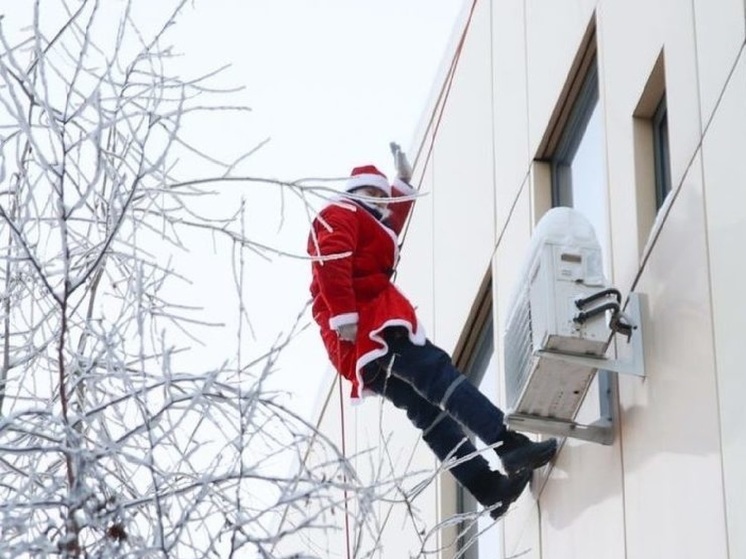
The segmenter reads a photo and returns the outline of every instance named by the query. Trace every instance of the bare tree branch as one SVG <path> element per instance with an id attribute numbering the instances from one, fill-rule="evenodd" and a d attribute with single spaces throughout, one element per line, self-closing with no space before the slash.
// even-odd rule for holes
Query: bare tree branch
<path id="1" fill-rule="evenodd" d="M 349 458 L 319 429 L 282 403 L 282 397 L 266 388 L 281 356 L 307 324 L 307 309 L 301 310 L 291 328 L 262 350 L 252 347 L 259 327 L 245 301 L 251 258 L 308 257 L 249 237 L 245 202 L 208 216 L 204 200 L 237 199 L 261 186 L 281 193 L 280 228 L 284 224 L 285 198 L 302 203 L 310 225 L 313 204 L 336 196 L 327 179 L 290 181 L 244 176 L 241 164 L 265 144 L 267 139 L 229 160 L 186 139 L 187 120 L 200 115 L 248 113 L 229 97 L 241 88 L 214 88 L 210 81 L 224 68 L 181 79 L 171 68 L 176 56 L 168 34 L 189 2 L 175 0 L 160 26 L 139 25 L 135 0 L 105 6 L 97 0 L 37 0 L 28 6 L 27 24 L 8 29 L 8 17 L 0 20 L 0 195 L 2 355 L 0 377 L 0 556 L 131 557 L 289 557 L 316 533 L 323 538 L 340 531 L 346 514 L 356 536 L 356 556 L 369 557 L 379 548 L 373 503 L 406 502 L 417 515 L 401 476 L 391 476 L 383 463 L 374 468 L 381 475 L 363 482 L 352 463 L 375 459 L 367 450 Z M 230 258 L 235 306 L 230 316 L 208 317 L 176 288 L 192 279 L 179 265 L 196 234 L 212 243 Z M 219 328 L 235 349 L 208 365 L 197 364 L 195 351 L 206 331 Z M 307 551 L 303 557 L 325 557 L 324 552 Z"/>

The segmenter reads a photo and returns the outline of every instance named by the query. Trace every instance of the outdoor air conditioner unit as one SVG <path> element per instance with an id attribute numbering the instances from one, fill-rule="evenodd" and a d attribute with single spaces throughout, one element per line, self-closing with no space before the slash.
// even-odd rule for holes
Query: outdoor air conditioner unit
<path id="1" fill-rule="evenodd" d="M 574 420 L 599 368 L 642 375 L 641 332 L 635 331 L 639 323 L 639 295 L 630 293 L 629 310 L 623 312 L 620 292 L 607 284 L 603 272 L 602 252 L 591 225 L 581 213 L 568 207 L 551 209 L 540 221 L 532 238 L 531 247 L 509 310 L 504 337 L 507 423 L 514 429 L 582 438 L 610 444 L 612 435 L 609 416 L 591 425 L 578 425 Z M 625 361 L 606 357 L 614 333 L 622 333 L 635 341 L 632 358 Z"/>

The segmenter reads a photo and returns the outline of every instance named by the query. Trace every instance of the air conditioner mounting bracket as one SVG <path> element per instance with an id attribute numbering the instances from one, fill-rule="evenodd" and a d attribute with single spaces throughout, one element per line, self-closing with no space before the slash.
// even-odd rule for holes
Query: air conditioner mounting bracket
<path id="1" fill-rule="evenodd" d="M 506 415 L 506 422 L 511 429 L 563 437 L 569 437 L 607 445 L 613 444 L 614 436 L 614 428 L 616 383 L 612 373 L 626 374 L 644 378 L 644 362 L 642 320 L 642 307 L 645 302 L 644 295 L 630 292 L 625 312 L 631 323 L 633 328 L 628 341 L 632 351 L 623 359 L 616 358 L 583 356 L 552 351 L 541 350 L 534 352 L 537 357 L 564 361 L 597 369 L 599 381 L 599 418 L 589 424 L 582 424 L 568 418 L 548 417 L 517 412 Z"/>
<path id="2" fill-rule="evenodd" d="M 641 300 L 643 295 L 634 292 L 629 294 L 627 307 L 624 312 L 630 317 L 633 324 L 633 330 L 628 342 L 631 347 L 631 355 L 624 359 L 575 355 L 553 351 L 537 350 L 534 355 L 544 358 L 559 360 L 606 370 L 618 373 L 644 377 L 644 354 L 642 328 Z"/>

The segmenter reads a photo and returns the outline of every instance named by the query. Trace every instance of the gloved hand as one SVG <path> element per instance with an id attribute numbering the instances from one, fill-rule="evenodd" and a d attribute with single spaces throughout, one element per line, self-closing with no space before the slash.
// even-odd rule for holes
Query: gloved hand
<path id="1" fill-rule="evenodd" d="M 406 154 L 402 151 L 400 146 L 394 142 L 390 142 L 390 148 L 392 153 L 397 174 L 397 177 L 405 182 L 409 183 L 412 177 L 413 171 L 411 165 L 408 160 Z"/>
<path id="2" fill-rule="evenodd" d="M 357 324 L 345 324 L 337 328 L 337 332 L 338 336 L 341 340 L 350 342 L 354 343 L 356 339 L 358 329 Z"/>

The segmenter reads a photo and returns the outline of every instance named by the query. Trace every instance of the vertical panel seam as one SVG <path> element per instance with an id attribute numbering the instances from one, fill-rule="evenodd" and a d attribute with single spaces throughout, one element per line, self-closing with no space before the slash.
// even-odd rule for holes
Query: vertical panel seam
<path id="1" fill-rule="evenodd" d="M 596 33 L 595 38 L 596 44 L 597 76 L 599 91 L 599 101 L 603 109 L 604 151 L 604 165 L 606 184 L 606 210 L 609 234 L 609 242 L 611 277 L 614 278 L 614 260 L 613 217 L 611 209 L 612 198 L 610 186 L 611 182 L 609 160 L 609 146 L 608 139 L 609 135 L 607 97 L 606 90 L 606 67 L 604 57 L 603 39 L 604 33 L 604 22 L 597 5 L 595 14 L 596 22 Z M 622 540 L 623 544 L 623 557 L 626 559 L 628 555 L 627 534 L 627 514 L 625 469 L 623 431 L 621 423 L 622 418 L 618 375 L 614 375 L 613 383 L 615 387 L 612 391 L 615 396 L 613 400 L 614 411 L 619 447 L 619 473 L 621 489 Z"/>
<path id="2" fill-rule="evenodd" d="M 496 148 L 496 137 L 497 133 L 495 121 L 495 66 L 494 43 L 494 22 L 493 5 L 491 1 L 489 4 L 489 44 L 490 54 L 489 58 L 490 64 L 490 101 L 491 133 L 492 193 L 492 208 L 493 224 L 492 229 L 493 251 L 495 251 L 497 238 L 496 233 L 498 224 L 497 221 L 497 203 Z"/>
<path id="3" fill-rule="evenodd" d="M 527 10 L 526 0 L 523 0 L 523 14 L 524 48 L 524 86 L 526 113 L 526 142 L 527 156 L 530 162 L 531 156 L 530 152 L 531 140 L 530 134 L 531 128 L 530 101 L 529 72 L 529 60 Z"/>
<path id="4" fill-rule="evenodd" d="M 720 463 L 722 499 L 726 556 L 730 557 L 730 535 L 725 480 L 725 468 L 723 452 L 723 435 L 722 420 L 723 414 L 719 378 L 719 361 L 717 351 L 717 338 L 715 328 L 715 308 L 713 292 L 714 288 L 711 257 L 711 248 L 709 232 L 709 218 L 707 210 L 707 188 L 705 168 L 706 163 L 705 142 L 705 137 L 713 121 L 743 55 L 746 42 L 742 43 L 741 48 L 732 66 L 707 122 L 702 126 L 701 89 L 701 77 L 699 73 L 699 54 L 697 36 L 696 0 L 692 0 L 692 8 L 696 61 L 695 59 L 698 88 L 701 134 L 699 145 L 701 157 L 700 173 L 702 185 L 702 206 L 704 225 L 705 257 L 707 266 L 708 288 L 708 299 L 710 310 L 710 335 L 713 358 L 713 377 L 715 388 L 715 396 L 717 412 L 718 438 L 720 449 Z"/>

